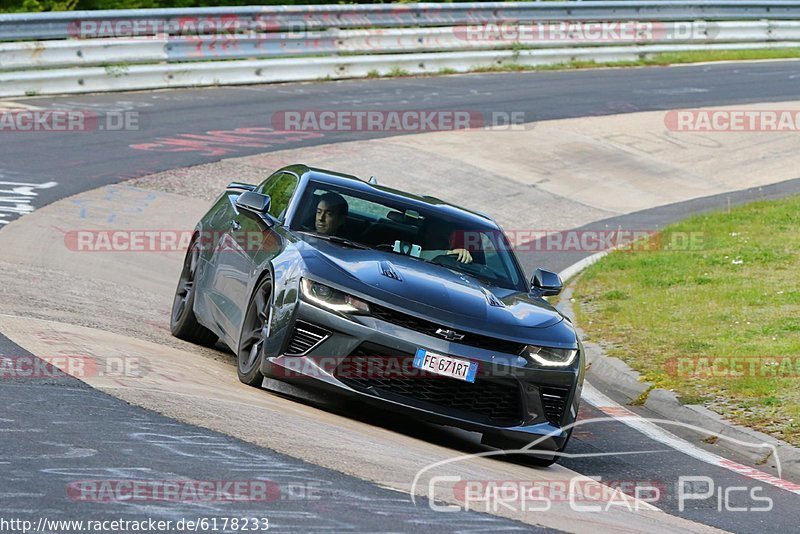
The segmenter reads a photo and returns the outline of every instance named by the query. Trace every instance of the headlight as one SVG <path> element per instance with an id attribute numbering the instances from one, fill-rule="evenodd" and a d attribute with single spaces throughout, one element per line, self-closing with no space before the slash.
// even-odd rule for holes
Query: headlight
<path id="1" fill-rule="evenodd" d="M 336 312 L 354 314 L 367 314 L 370 310 L 367 303 L 357 298 L 323 284 L 302 277 L 301 282 L 301 290 L 305 299 L 316 305 Z"/>
<path id="2" fill-rule="evenodd" d="M 578 351 L 574 349 L 562 349 L 542 347 L 528 345 L 523 351 L 522 355 L 529 361 L 542 366 L 551 367 L 566 367 L 573 363 L 577 355 Z"/>

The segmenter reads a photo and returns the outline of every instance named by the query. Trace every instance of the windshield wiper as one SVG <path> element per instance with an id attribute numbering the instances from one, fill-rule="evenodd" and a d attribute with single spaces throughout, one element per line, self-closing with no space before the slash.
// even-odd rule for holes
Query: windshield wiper
<path id="1" fill-rule="evenodd" d="M 436 258 L 434 258 L 427 260 L 420 258 L 416 258 L 426 263 L 440 266 L 460 275 L 465 275 L 474 278 L 483 284 L 495 287 L 503 287 L 498 285 L 498 279 L 491 279 L 487 277 L 458 267 L 454 265 L 447 265 L 432 260 Z"/>
<path id="2" fill-rule="evenodd" d="M 367 249 L 370 248 L 365 245 L 336 236 L 325 235 L 314 232 L 306 231 L 299 231 L 299 232 L 334 243 L 341 245 L 359 249 Z"/>
<path id="3" fill-rule="evenodd" d="M 458 273 L 467 275 L 477 280 L 483 284 L 488 286 L 497 287 L 496 280 L 492 280 L 486 277 L 479 275 L 466 271 L 458 269 L 453 269 Z"/>

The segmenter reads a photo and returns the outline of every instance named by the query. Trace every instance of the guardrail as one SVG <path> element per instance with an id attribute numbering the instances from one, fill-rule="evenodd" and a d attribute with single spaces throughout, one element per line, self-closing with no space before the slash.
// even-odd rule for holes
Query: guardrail
<path id="1" fill-rule="evenodd" d="M 657 53 L 704 49 L 783 48 L 800 46 L 800 1 L 653 1 L 613 1 L 293 6 L 95 11 L 0 15 L 0 96 L 70 93 L 187 86 L 220 85 L 354 77 L 405 71 L 410 74 L 459 71 L 512 64 L 541 65 L 574 61 L 600 61 L 635 60 Z"/>

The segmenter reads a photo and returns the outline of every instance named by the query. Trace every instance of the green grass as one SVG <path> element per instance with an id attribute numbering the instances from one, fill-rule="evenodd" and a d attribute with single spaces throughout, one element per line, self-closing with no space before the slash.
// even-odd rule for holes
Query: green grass
<path id="1" fill-rule="evenodd" d="M 409 76 L 409 72 L 399 67 L 393 67 L 386 75 L 386 76 L 391 77 L 400 77 Z"/>
<path id="2" fill-rule="evenodd" d="M 643 60 L 645 65 L 659 65 L 714 61 L 735 61 L 769 59 L 774 59 L 795 58 L 800 57 L 800 48 L 785 48 L 783 49 L 763 49 L 741 50 L 724 50 L 694 51 L 659 54 L 650 59 Z"/>
<path id="3" fill-rule="evenodd" d="M 696 51 L 656 54 L 631 61 L 600 62 L 580 60 L 548 65 L 528 65 L 520 64 L 515 61 L 507 64 L 492 66 L 476 66 L 470 72 L 505 72 L 528 71 L 581 69 L 594 68 L 609 68 L 651 66 L 664 66 L 674 64 L 720 61 L 737 61 L 750 60 L 800 58 L 800 48 L 788 48 L 786 49 L 747 50 Z M 518 49 L 516 57 L 518 62 Z"/>
<path id="4" fill-rule="evenodd" d="M 654 54 L 637 60 L 608 62 L 600 62 L 580 60 L 548 65 L 529 65 L 518 63 L 521 51 L 527 47 L 517 46 L 512 48 L 515 53 L 511 62 L 488 66 L 472 66 L 468 72 L 475 73 L 538 71 L 565 70 L 599 68 L 613 68 L 655 66 L 664 66 L 674 64 L 681 64 L 718 61 L 733 61 L 800 58 L 800 48 L 752 50 L 696 51 Z M 383 75 L 371 70 L 367 77 L 394 77 L 409 76 L 409 72 L 396 68 Z M 455 70 L 445 68 L 436 73 L 419 75 L 426 76 L 441 74 L 454 74 Z"/>
<path id="5" fill-rule="evenodd" d="M 614 252 L 588 268 L 577 281 L 575 291 L 577 321 L 592 339 L 610 344 L 609 354 L 621 358 L 657 387 L 674 390 L 685 403 L 703 403 L 733 420 L 765 431 L 800 446 L 800 196 L 772 202 L 758 202 L 719 213 L 697 216 L 665 229 L 657 247 Z M 680 236 L 695 232 L 694 247 L 664 246 L 668 235 Z M 713 372 L 713 363 L 734 369 L 736 376 Z"/>

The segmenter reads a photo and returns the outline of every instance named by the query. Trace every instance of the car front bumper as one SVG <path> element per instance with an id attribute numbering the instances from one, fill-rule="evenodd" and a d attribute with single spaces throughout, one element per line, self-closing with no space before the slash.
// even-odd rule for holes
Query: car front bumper
<path id="1" fill-rule="evenodd" d="M 266 345 L 273 349 L 266 354 L 261 370 L 265 376 L 315 388 L 322 388 L 367 404 L 405 414 L 430 422 L 482 433 L 487 444 L 508 449 L 520 448 L 535 442 L 531 450 L 561 451 L 565 446 L 577 414 L 582 376 L 583 353 L 574 366 L 566 369 L 547 369 L 536 367 L 519 356 L 451 342 L 369 316 L 343 316 L 299 300 L 294 312 L 294 316 L 281 331 L 271 333 Z M 385 366 L 358 367 L 358 372 L 352 372 L 354 359 L 364 354 L 373 354 L 404 361 L 412 357 L 420 347 L 435 353 L 478 362 L 479 368 L 475 385 L 445 377 L 409 377 L 399 392 L 395 386 L 398 382 L 384 379 Z M 305 351 L 299 355 L 287 354 L 297 350 L 297 328 L 324 335 L 321 341 L 302 333 Z M 502 417 L 492 417 L 497 413 L 492 404 L 502 404 Z"/>

